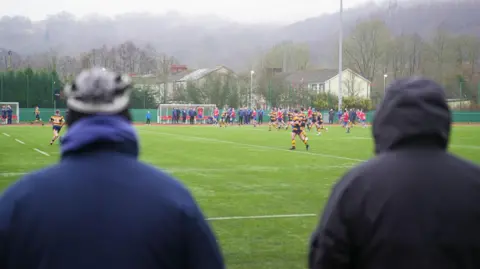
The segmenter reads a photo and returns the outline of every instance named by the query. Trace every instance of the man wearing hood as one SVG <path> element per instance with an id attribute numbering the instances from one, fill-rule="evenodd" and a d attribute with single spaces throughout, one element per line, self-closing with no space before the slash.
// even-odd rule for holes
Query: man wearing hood
<path id="1" fill-rule="evenodd" d="M 442 87 L 432 81 L 419 78 L 398 80 L 390 86 L 375 116 L 373 127 L 376 157 L 348 172 L 334 187 L 318 227 L 313 234 L 310 247 L 309 268 L 316 269 L 368 268 L 373 269 L 475 268 L 480 268 L 480 169 L 475 165 L 448 153 L 447 148 L 451 124 L 451 116 Z"/>
<path id="2" fill-rule="evenodd" d="M 69 112 L 67 119 L 69 129 L 62 141 L 60 162 L 54 166 L 29 174 L 6 190 L 0 199 L 0 268 L 11 269 L 74 269 L 97 268 L 133 269 L 224 268 L 221 254 L 215 238 L 201 211 L 188 191 L 180 182 L 150 166 L 138 161 L 139 144 L 136 132 L 131 123 L 128 109 L 131 91 L 131 82 L 129 76 L 123 76 L 101 69 L 84 70 L 71 86 L 67 86 L 65 90 Z"/>

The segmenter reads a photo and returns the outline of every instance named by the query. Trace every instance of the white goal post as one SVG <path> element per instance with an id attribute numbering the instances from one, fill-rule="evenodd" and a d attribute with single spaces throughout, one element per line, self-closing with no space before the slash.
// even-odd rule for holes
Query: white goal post
<path id="1" fill-rule="evenodd" d="M 213 116 L 213 112 L 216 106 L 215 104 L 160 104 L 158 108 L 158 112 L 157 123 L 168 124 L 190 124 L 190 111 L 192 110 L 196 112 L 196 115 L 193 120 L 195 124 L 201 123 L 202 124 L 208 123 L 210 118 Z"/>
<path id="2" fill-rule="evenodd" d="M 0 108 L 1 108 L 9 106 L 12 110 L 12 123 L 19 123 L 20 121 L 20 113 L 19 102 L 0 102 Z M 3 110 L 0 115 L 1 118 L 3 115 Z M 2 124 L 4 123 L 2 120 Z"/>

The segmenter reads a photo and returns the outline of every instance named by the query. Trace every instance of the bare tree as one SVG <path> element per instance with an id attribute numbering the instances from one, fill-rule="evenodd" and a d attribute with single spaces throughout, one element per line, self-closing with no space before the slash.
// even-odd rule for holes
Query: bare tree
<path id="1" fill-rule="evenodd" d="M 408 75 L 411 76 L 417 73 L 420 68 L 419 66 L 420 64 L 422 53 L 422 47 L 423 43 L 421 37 L 417 34 L 415 34 L 409 37 L 408 48 Z"/>
<path id="2" fill-rule="evenodd" d="M 348 75 L 342 79 L 343 81 L 343 87 L 345 87 L 346 91 L 346 95 L 350 97 L 359 97 L 361 92 L 360 86 L 356 78 L 358 77 L 352 72 L 348 72 Z"/>
<path id="3" fill-rule="evenodd" d="M 430 68 L 431 75 L 444 85 L 446 81 L 444 76 L 448 62 L 451 58 L 453 52 L 452 47 L 451 38 L 446 31 L 441 28 L 438 28 L 437 32 L 432 40 L 428 49 L 432 62 L 432 68 Z"/>
<path id="4" fill-rule="evenodd" d="M 386 45 L 389 39 L 389 32 L 383 21 L 375 20 L 367 21 L 357 24 L 351 35 L 346 41 L 344 46 L 345 54 L 345 59 L 348 66 L 352 66 L 355 71 L 371 81 L 373 80 L 379 66 L 379 62 L 385 54 L 386 50 Z"/>
<path id="5" fill-rule="evenodd" d="M 84 53 L 81 57 L 81 68 L 83 69 L 87 69 L 91 67 L 91 62 L 90 57 L 92 56 L 88 53 Z"/>

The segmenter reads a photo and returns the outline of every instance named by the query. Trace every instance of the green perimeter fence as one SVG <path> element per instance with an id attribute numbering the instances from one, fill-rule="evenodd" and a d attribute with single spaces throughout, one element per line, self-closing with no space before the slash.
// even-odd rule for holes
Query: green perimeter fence
<path id="1" fill-rule="evenodd" d="M 454 111 L 453 114 L 453 121 L 456 123 L 480 123 L 480 112 L 470 111 Z M 154 109 L 130 109 L 134 123 L 135 122 L 145 122 L 147 112 L 150 111 L 151 115 L 151 120 L 153 123 L 157 122 L 158 116 L 158 110 Z M 20 108 L 20 122 L 27 122 L 35 120 L 34 110 L 33 108 Z M 46 121 L 52 114 L 53 116 L 55 110 L 52 108 L 41 108 L 41 118 Z M 370 122 L 373 120 L 374 115 L 374 111 L 367 112 L 367 121 Z M 326 123 L 329 120 L 328 111 L 322 111 L 324 120 Z M 268 115 L 269 111 L 264 111 L 264 122 L 268 122 L 269 117 Z M 336 113 L 334 117 L 334 122 L 338 122 L 338 117 Z M 59 109 L 64 115 L 65 109 Z M 171 109 L 170 111 L 169 115 L 171 115 Z"/>

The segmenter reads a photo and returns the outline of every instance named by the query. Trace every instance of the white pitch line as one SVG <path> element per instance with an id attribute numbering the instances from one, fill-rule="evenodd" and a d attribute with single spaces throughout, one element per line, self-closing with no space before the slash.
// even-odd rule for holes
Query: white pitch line
<path id="1" fill-rule="evenodd" d="M 346 160 L 358 162 L 362 162 L 367 161 L 362 159 L 351 158 L 340 156 L 326 154 L 300 151 L 293 151 L 286 149 L 284 149 L 273 147 L 256 145 L 240 143 L 236 142 L 216 139 L 210 138 L 191 136 L 170 133 L 160 132 L 148 130 L 141 130 L 144 132 L 148 132 L 156 134 L 166 135 L 178 137 L 182 137 L 187 138 L 191 140 L 199 140 L 216 142 L 221 143 L 231 144 L 245 147 L 263 149 L 275 150 L 279 151 L 288 152 L 293 152 L 298 154 L 302 154 L 313 155 L 324 157 L 331 158 Z"/>
<path id="2" fill-rule="evenodd" d="M 460 148 L 471 149 L 475 150 L 479 150 L 480 148 L 480 146 L 472 145 L 464 145 L 450 144 L 449 147 Z"/>
<path id="3" fill-rule="evenodd" d="M 51 156 L 49 154 L 36 148 L 34 148 L 34 150 L 41 154 L 45 155 L 46 156 Z"/>
<path id="4" fill-rule="evenodd" d="M 5 177 L 20 176 L 25 175 L 28 173 L 20 172 L 1 172 L 0 175 L 0 177 Z"/>
<path id="5" fill-rule="evenodd" d="M 10 137 L 10 135 L 6 133 L 3 133 L 4 136 Z"/>
<path id="6" fill-rule="evenodd" d="M 24 142 L 18 139 L 16 139 L 14 140 L 21 144 L 26 144 Z"/>
<path id="7" fill-rule="evenodd" d="M 249 216 L 241 216 L 221 217 L 214 217 L 208 218 L 206 219 L 210 221 L 229 220 L 233 220 L 254 219 L 263 219 L 284 218 L 297 218 L 310 217 L 314 217 L 318 215 L 316 214 L 286 214 L 284 215 L 269 215 Z"/>

